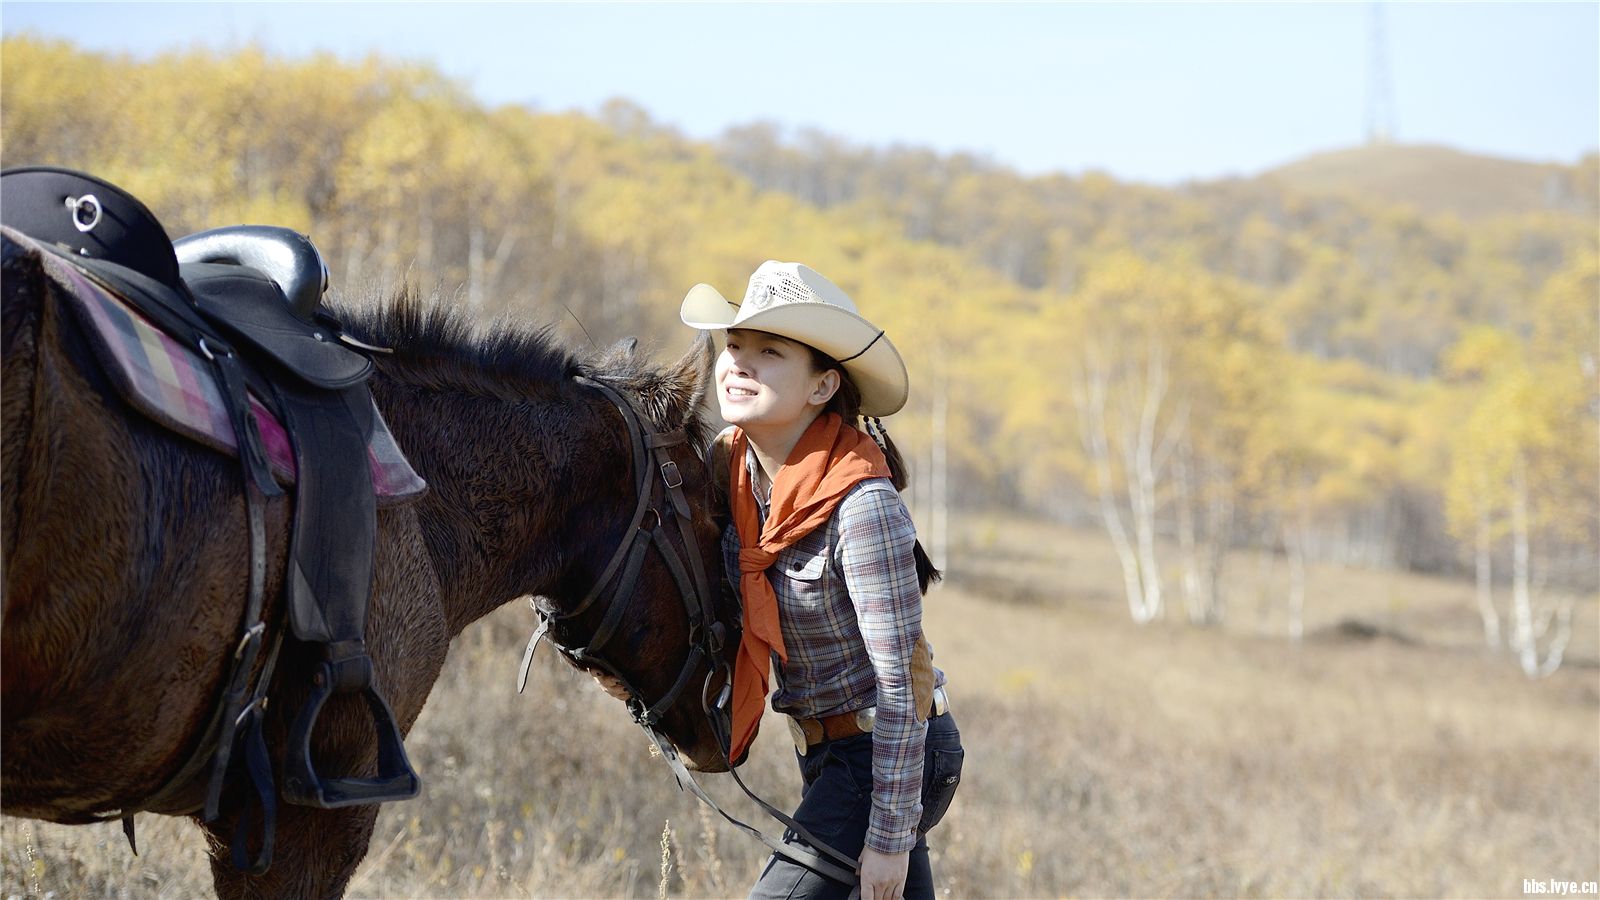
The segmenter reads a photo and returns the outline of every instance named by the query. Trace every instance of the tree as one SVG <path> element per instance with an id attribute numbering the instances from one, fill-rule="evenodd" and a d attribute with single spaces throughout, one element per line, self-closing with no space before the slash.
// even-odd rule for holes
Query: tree
<path id="1" fill-rule="evenodd" d="M 1542 589 L 1535 543 L 1586 542 L 1592 547 L 1599 521 L 1595 461 L 1600 458 L 1600 394 L 1596 387 L 1596 355 L 1600 350 L 1600 330 L 1593 303 L 1600 286 L 1600 266 L 1590 254 L 1551 278 L 1534 301 L 1535 325 L 1526 343 L 1509 333 L 1485 327 L 1469 332 L 1448 355 L 1453 374 L 1477 389 L 1471 409 L 1456 432 L 1448 482 L 1450 523 L 1457 533 L 1472 535 L 1479 579 L 1479 602 L 1488 642 L 1498 643 L 1499 617 L 1490 599 L 1492 544 L 1503 535 L 1511 541 L 1511 598 L 1507 642 L 1528 677 L 1546 676 L 1559 666 L 1570 636 L 1571 594 L 1547 595 Z"/>

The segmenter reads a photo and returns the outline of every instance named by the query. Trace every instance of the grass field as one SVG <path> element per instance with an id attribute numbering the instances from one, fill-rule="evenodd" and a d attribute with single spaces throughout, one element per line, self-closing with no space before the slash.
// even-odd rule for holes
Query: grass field
<path id="1" fill-rule="evenodd" d="M 1166 896 L 1523 896 L 1523 879 L 1600 881 L 1600 626 L 1595 597 L 1579 599 L 1567 666 L 1545 681 L 1529 682 L 1509 659 L 1484 652 L 1470 584 L 1398 574 L 1313 567 L 1309 574 L 1304 642 L 1282 639 L 1283 562 L 1246 553 L 1231 561 L 1230 619 L 1222 628 L 1130 624 L 1109 545 L 1101 535 L 1033 522 L 973 516 L 963 518 L 948 582 L 927 600 L 927 625 L 968 750 L 965 781 L 948 818 L 930 837 L 941 892 L 949 897 Z M 407 744 L 426 782 L 423 797 L 382 811 L 369 855 L 349 889 L 354 897 L 565 897 L 743 896 L 765 855 L 680 792 L 621 709 L 585 677 L 542 654 L 525 696 L 515 694 L 514 674 L 532 614 L 518 603 L 467 630 Z M 131 856 L 116 825 L 67 828 L 7 818 L 2 821 L 5 897 L 198 896 L 211 890 L 199 832 L 184 821 L 141 817 L 141 857 Z M 771 798 L 792 805 L 799 791 L 787 729 L 770 713 L 745 777 Z M 733 809 L 756 815 L 725 776 L 710 776 L 710 788 Z M 1377 637 L 1361 638 L 1333 626 L 1350 617 L 1377 627 Z"/>

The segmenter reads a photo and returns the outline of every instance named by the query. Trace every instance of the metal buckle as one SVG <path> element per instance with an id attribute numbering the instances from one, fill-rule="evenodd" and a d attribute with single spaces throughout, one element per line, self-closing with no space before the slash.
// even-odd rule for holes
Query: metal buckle
<path id="1" fill-rule="evenodd" d="M 789 716 L 786 717 L 791 735 L 795 745 L 798 754 L 802 757 L 806 755 L 809 747 L 804 729 L 796 718 Z"/>
<path id="2" fill-rule="evenodd" d="M 680 471 L 677 465 L 674 461 L 668 460 L 660 466 L 660 470 L 665 483 L 668 489 L 676 489 L 681 487 L 684 482 Z"/>
<path id="3" fill-rule="evenodd" d="M 857 711 L 854 717 L 856 725 L 860 732 L 865 733 L 871 733 L 874 729 L 876 713 L 875 705 Z"/>

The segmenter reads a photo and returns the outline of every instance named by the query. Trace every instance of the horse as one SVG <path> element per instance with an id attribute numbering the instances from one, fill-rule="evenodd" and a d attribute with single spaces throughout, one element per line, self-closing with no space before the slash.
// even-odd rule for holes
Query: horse
<path id="1" fill-rule="evenodd" d="M 67 824 L 110 819 L 150 796 L 190 754 L 227 678 L 242 615 L 248 557 L 246 513 L 238 461 L 171 432 L 129 408 L 97 365 L 83 327 L 65 306 L 70 286 L 52 276 L 38 249 L 4 237 L 0 287 L 0 426 L 3 430 L 0 535 L 4 566 L 0 611 L 0 797 L 4 813 Z M 691 523 L 683 551 L 712 573 L 719 535 L 701 452 L 709 431 L 699 412 L 713 356 L 704 335 L 674 365 L 652 370 L 632 341 L 584 354 L 561 345 L 548 327 L 476 324 L 456 308 L 404 292 L 367 308 L 336 309 L 351 336 L 393 352 L 374 354 L 372 399 L 428 490 L 413 502 L 378 510 L 372 597 L 364 635 L 378 685 L 403 733 L 410 730 L 443 666 L 449 641 L 468 625 L 507 602 L 533 594 L 556 626 L 553 636 L 570 645 L 604 625 L 615 628 L 607 659 L 644 701 L 672 697 L 655 724 L 694 769 L 723 772 L 727 765 L 703 709 L 700 684 L 732 657 L 693 660 L 685 598 L 661 554 L 646 553 L 633 582 L 580 612 L 575 605 L 617 567 L 606 564 L 639 520 L 626 412 L 592 382 L 606 384 L 660 432 L 684 430 L 690 439 L 663 449 L 681 475 Z M 205 834 L 218 896 L 339 896 L 368 848 L 377 813 L 375 804 L 330 809 L 279 804 L 274 863 L 258 875 L 229 864 L 249 787 L 232 778 L 222 794 L 221 816 L 205 822 L 190 808 L 146 811 L 194 816 Z M 320 766 L 333 772 L 373 772 L 379 740 L 354 696 L 329 700 L 311 744 Z M 309 646 L 287 639 L 272 676 L 263 726 L 270 757 L 279 769 L 293 715 L 304 703 L 316 658 Z M 292 499 L 267 500 L 266 622 L 280 622 Z M 718 598 L 713 618 L 727 628 L 737 627 L 733 611 Z M 586 669 L 603 661 L 568 658 Z"/>

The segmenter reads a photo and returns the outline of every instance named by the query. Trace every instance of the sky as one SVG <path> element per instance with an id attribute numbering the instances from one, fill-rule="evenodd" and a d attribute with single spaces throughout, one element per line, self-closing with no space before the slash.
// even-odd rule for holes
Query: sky
<path id="1" fill-rule="evenodd" d="M 490 106 L 514 102 L 545 110 L 594 110 L 611 97 L 632 100 L 657 121 L 694 138 L 711 139 L 729 127 L 763 121 L 794 131 L 812 127 L 860 146 L 908 145 L 977 155 L 1027 173 L 1103 171 L 1120 179 L 1168 185 L 1259 172 L 1313 153 L 1365 142 L 1373 71 L 1386 73 L 1394 139 L 1522 160 L 1571 162 L 1600 145 L 1600 2 L 1566 3 L 763 3 L 0 3 L 0 31 L 65 39 L 83 48 L 142 56 L 200 45 L 223 50 L 254 43 L 288 58 L 319 52 L 430 62 Z M 1375 45 L 1388 65 L 1372 66 Z"/>

